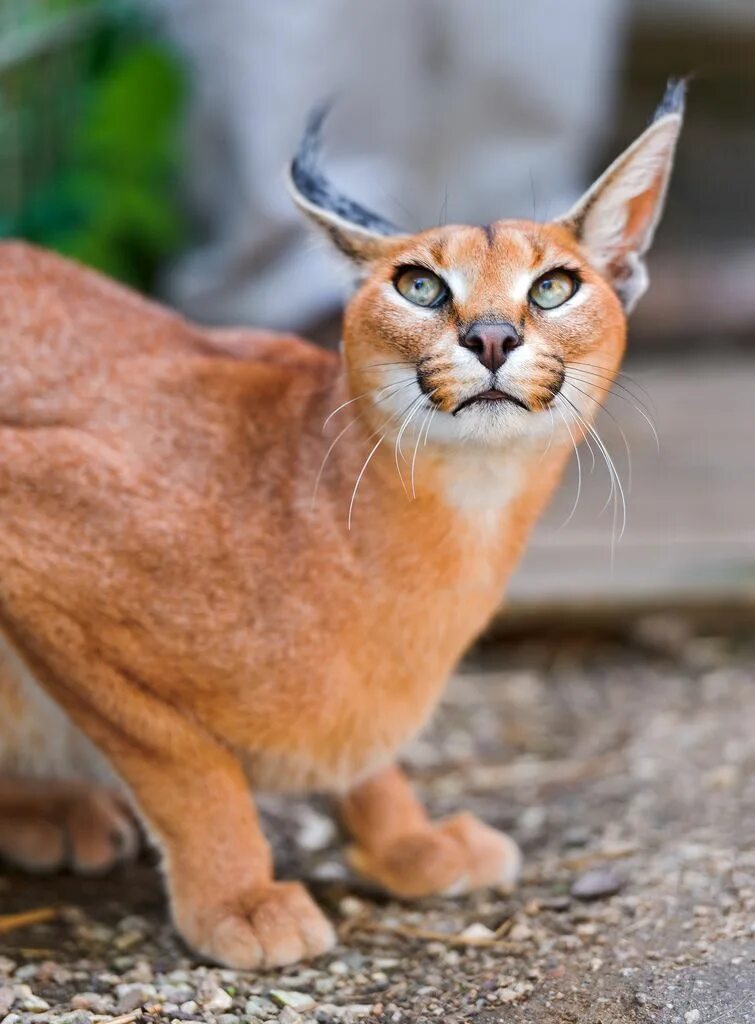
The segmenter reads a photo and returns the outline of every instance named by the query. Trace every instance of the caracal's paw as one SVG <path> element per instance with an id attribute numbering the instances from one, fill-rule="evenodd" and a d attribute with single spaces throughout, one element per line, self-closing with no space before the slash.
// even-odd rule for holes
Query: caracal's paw
<path id="1" fill-rule="evenodd" d="M 102 874 L 120 862 L 133 857 L 139 849 L 139 832 L 131 811 L 119 796 L 108 789 L 77 783 L 24 784 L 18 783 L 18 793 L 8 807 L 0 806 L 0 857 L 25 870 L 45 873 L 68 868 L 83 874 Z"/>
<path id="2" fill-rule="evenodd" d="M 186 941 L 198 952 L 226 966 L 237 969 L 274 968 L 317 957 L 333 948 L 336 938 L 333 927 L 300 883 L 270 883 L 240 894 L 230 902 L 210 910 L 175 907 L 176 922 Z"/>
<path id="3" fill-rule="evenodd" d="M 403 898 L 416 898 L 432 894 L 457 895 L 481 888 L 493 886 L 511 889 L 517 881 L 521 865 L 521 854 L 517 845 L 509 836 L 492 828 L 469 813 L 460 813 L 418 832 L 405 835 L 374 851 L 353 846 L 349 852 L 350 863 L 360 873 L 378 882 L 391 893 Z"/>

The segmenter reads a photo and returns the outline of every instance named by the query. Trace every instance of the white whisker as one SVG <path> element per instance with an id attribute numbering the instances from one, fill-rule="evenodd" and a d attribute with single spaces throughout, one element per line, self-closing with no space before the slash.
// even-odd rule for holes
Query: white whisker
<path id="1" fill-rule="evenodd" d="M 577 509 L 581 494 L 582 480 L 582 470 L 581 461 L 577 444 L 572 433 L 565 415 L 559 405 L 557 410 L 561 416 L 570 438 L 576 456 L 578 477 L 577 484 L 577 491 L 570 513 L 559 528 L 562 529 L 571 521 Z M 559 394 L 553 397 L 558 398 Z"/>
<path id="2" fill-rule="evenodd" d="M 641 416 L 651 430 L 658 453 L 660 455 L 660 440 L 651 412 L 642 400 L 627 387 L 618 381 L 600 375 L 584 368 L 586 364 L 578 362 L 569 366 L 571 370 L 575 366 L 583 367 L 582 372 L 610 384 L 608 388 L 596 384 L 593 380 L 577 377 L 576 379 L 589 386 L 594 387 L 605 392 L 607 396 L 612 395 L 625 401 Z"/>
<path id="3" fill-rule="evenodd" d="M 614 462 L 604 443 L 595 428 L 586 421 L 574 405 L 567 397 L 562 395 L 563 400 L 571 407 L 577 417 L 584 425 L 594 439 L 605 460 L 611 481 L 611 489 L 605 508 L 613 496 L 614 500 L 614 514 L 611 550 L 612 568 L 614 560 L 616 543 L 622 539 L 626 528 L 627 516 L 626 499 L 619 475 Z M 616 529 L 619 513 L 619 497 L 621 501 L 622 513 L 622 523 L 617 538 Z"/>
<path id="4" fill-rule="evenodd" d="M 415 476 L 415 467 L 417 455 L 422 437 L 423 430 L 428 422 L 435 408 L 431 405 L 424 419 L 421 424 L 418 432 L 411 463 L 410 479 L 411 483 L 412 498 L 416 501 Z M 428 397 L 429 400 L 435 392 L 434 390 Z"/>
<path id="5" fill-rule="evenodd" d="M 434 405 L 428 426 L 425 432 L 423 446 L 424 448 L 427 444 L 429 433 L 434 417 L 438 410 L 438 407 Z"/>
<path id="6" fill-rule="evenodd" d="M 550 414 L 551 424 L 551 428 L 547 445 L 543 451 L 538 461 L 541 463 L 544 460 L 551 448 L 553 440 L 555 428 L 555 422 L 553 414 L 553 403 L 551 402 L 548 406 L 548 410 Z M 555 399 L 555 394 L 551 392 L 551 393 Z"/>
<path id="7" fill-rule="evenodd" d="M 631 494 L 632 484 L 632 462 L 630 445 L 625 432 L 618 420 L 605 405 L 588 393 L 577 387 L 569 378 L 568 373 L 564 379 L 564 383 L 567 384 L 590 401 L 600 410 L 612 420 L 620 434 L 625 448 L 627 459 L 627 494 Z M 594 386 L 589 382 L 583 382 L 588 386 Z M 590 442 L 585 438 L 586 444 Z"/>
<path id="8" fill-rule="evenodd" d="M 347 529 L 351 531 L 352 513 L 359 485 L 370 461 L 385 437 L 385 432 L 378 440 L 367 457 L 359 473 L 354 486 L 348 512 L 347 523 Z"/>
<path id="9" fill-rule="evenodd" d="M 318 490 L 327 461 L 340 440 L 357 421 L 360 417 L 357 416 L 341 430 L 328 448 L 323 458 L 317 474 L 312 496 L 312 508 L 314 505 Z M 399 388 L 390 395 L 383 395 L 375 404 L 380 404 L 387 399 L 396 395 L 409 386 L 416 379 L 413 377 L 409 380 L 403 382 L 403 386 Z M 344 407 L 348 403 L 344 403 L 339 409 Z M 339 410 L 334 410 L 333 414 Z M 374 431 L 371 438 L 375 433 Z"/>
<path id="10" fill-rule="evenodd" d="M 415 374 L 410 377 L 404 378 L 402 380 L 393 382 L 378 389 L 371 389 L 342 403 L 327 416 L 322 426 L 322 431 L 324 432 L 328 424 L 333 417 L 344 408 L 373 394 L 380 396 L 385 392 L 392 388 L 405 384 L 407 385 L 416 379 Z"/>

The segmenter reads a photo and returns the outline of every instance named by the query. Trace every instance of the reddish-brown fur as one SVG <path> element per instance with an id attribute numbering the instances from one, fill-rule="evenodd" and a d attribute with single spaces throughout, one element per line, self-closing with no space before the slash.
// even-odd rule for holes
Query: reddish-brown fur
<path id="1" fill-rule="evenodd" d="M 188 942 L 207 956 L 238 966 L 282 963 L 323 951 L 332 941 L 331 927 L 299 885 L 274 883 L 269 851 L 258 825 L 249 786 L 318 789 L 336 793 L 356 842 L 353 864 L 405 896 L 514 881 L 518 855 L 512 841 L 465 814 L 432 826 L 393 762 L 397 751 L 426 720 L 458 658 L 489 621 L 538 514 L 558 481 L 572 442 L 548 408 L 558 376 L 554 354 L 569 364 L 586 357 L 612 378 L 624 350 L 625 318 L 614 292 L 567 226 L 500 221 L 490 229 L 450 227 L 370 244 L 369 273 L 346 310 L 344 360 L 286 335 L 203 330 L 74 264 L 19 243 L 0 246 L 0 625 L 14 653 L 0 670 L 0 765 L 16 774 L 15 788 L 0 790 L 0 839 L 19 827 L 19 794 L 27 798 L 25 818 L 53 827 L 51 864 L 70 823 L 20 780 L 36 754 L 17 738 L 33 736 L 36 707 L 27 697 L 38 682 L 123 779 L 147 827 L 162 848 L 175 921 Z M 519 323 L 529 348 L 515 385 L 533 411 L 498 414 L 489 440 L 483 411 L 463 439 L 450 409 L 482 380 L 479 363 L 459 364 L 457 325 L 492 313 Z M 401 361 L 423 365 L 437 395 L 439 432 L 423 442 L 419 419 L 405 435 L 406 462 L 396 461 L 395 438 L 407 402 L 383 402 L 377 388 L 408 373 Z M 434 318 L 403 307 L 391 283 L 397 264 L 431 261 L 438 271 L 465 277 L 455 307 Z M 586 298 L 571 316 L 549 320 L 529 307 L 519 279 L 566 262 L 579 268 Z M 589 421 L 603 392 L 597 380 L 581 410 Z M 98 847 L 90 868 L 102 867 L 108 856 Z"/>

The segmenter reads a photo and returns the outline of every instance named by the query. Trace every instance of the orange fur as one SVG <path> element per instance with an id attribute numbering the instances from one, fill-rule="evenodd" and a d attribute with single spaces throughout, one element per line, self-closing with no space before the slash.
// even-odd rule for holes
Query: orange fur
<path id="1" fill-rule="evenodd" d="M 65 713 L 69 729 L 94 743 L 127 787 L 149 830 L 163 849 L 174 918 L 183 935 L 201 953 L 236 966 L 284 963 L 325 950 L 333 940 L 331 928 L 300 886 L 276 884 L 248 786 L 320 789 L 339 795 L 356 843 L 354 864 L 404 896 L 513 881 L 519 857 L 511 841 L 465 815 L 432 826 L 393 763 L 397 750 L 421 727 L 458 659 L 491 617 L 533 524 L 558 481 L 572 442 L 550 407 L 559 364 L 587 358 L 610 379 L 618 369 L 626 328 L 619 300 L 566 226 L 501 221 L 489 229 L 453 226 L 371 243 L 369 273 L 346 309 L 343 360 L 291 337 L 248 331 L 205 331 L 72 263 L 18 243 L 0 246 L 0 625 L 18 659 L 0 665 L 0 767 L 20 777 L 45 751 L 20 749 L 39 708 L 27 695 L 40 684 Z M 505 382 L 532 409 L 451 409 L 482 384 L 487 372 L 457 341 L 458 324 L 495 313 L 519 325 L 526 342 L 504 368 Z M 397 264 L 426 263 L 457 280 L 457 300 L 441 315 L 411 309 L 391 285 Z M 549 317 L 530 308 L 523 283 L 565 260 L 580 269 L 582 299 L 568 316 Z M 407 403 L 420 394 L 415 375 L 419 363 L 438 404 L 406 423 Z M 586 422 L 594 415 L 606 382 L 596 380 L 579 404 Z M 0 826 L 15 798 L 0 789 Z M 404 452 L 395 445 L 402 423 Z"/>

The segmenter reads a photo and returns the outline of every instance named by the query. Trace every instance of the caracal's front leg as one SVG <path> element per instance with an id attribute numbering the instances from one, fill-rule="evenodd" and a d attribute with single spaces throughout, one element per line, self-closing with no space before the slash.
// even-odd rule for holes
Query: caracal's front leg
<path id="1" fill-rule="evenodd" d="M 273 881 L 271 852 L 261 831 L 247 780 L 236 757 L 201 731 L 185 724 L 183 736 L 171 735 L 171 748 L 163 758 L 133 757 L 119 762 L 148 823 L 158 836 L 164 852 L 167 880 L 174 919 L 183 937 L 196 951 L 233 968 L 277 967 L 319 955 L 332 947 L 336 938 L 332 927 L 300 883 L 282 883 Z"/>
<path id="2" fill-rule="evenodd" d="M 343 821 L 357 842 L 349 851 L 349 860 L 355 869 L 378 882 L 390 892 L 406 899 L 437 893 L 453 895 L 489 886 L 513 887 L 517 879 L 521 862 L 520 850 L 510 837 L 486 825 L 471 814 L 461 813 L 437 822 L 431 822 L 403 772 L 394 766 L 371 778 L 354 789 L 341 802 Z"/>
<path id="3" fill-rule="evenodd" d="M 278 883 L 273 880 L 271 852 L 260 828 L 248 782 L 237 756 L 198 722 L 158 696 L 156 687 L 92 658 L 88 663 L 71 663 L 65 687 L 57 685 L 56 676 L 48 675 L 52 688 L 76 723 L 99 747 L 128 786 L 148 829 L 161 846 L 173 918 L 183 938 L 199 953 L 234 968 L 276 967 L 326 952 L 335 942 L 333 928 L 299 883 Z"/>

